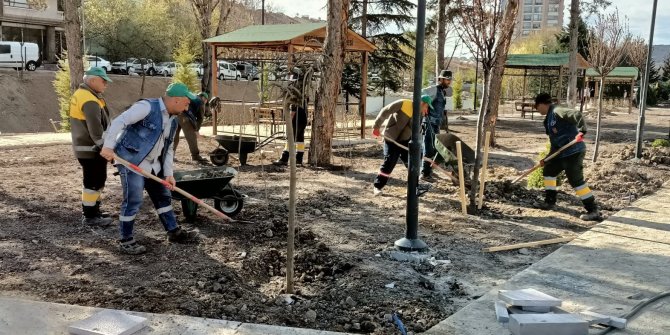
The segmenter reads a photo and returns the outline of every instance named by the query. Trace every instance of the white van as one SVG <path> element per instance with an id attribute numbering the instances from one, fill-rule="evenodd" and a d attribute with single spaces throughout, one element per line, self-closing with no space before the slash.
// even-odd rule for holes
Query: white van
<path id="1" fill-rule="evenodd" d="M 6 67 L 19 69 L 24 67 L 30 71 L 35 71 L 41 64 L 38 45 L 35 43 L 27 43 L 4 41 L 0 41 L 0 67 Z"/>
<path id="2" fill-rule="evenodd" d="M 219 68 L 219 72 L 218 79 L 221 80 L 228 80 L 226 79 L 235 80 L 239 80 L 241 77 L 241 73 L 237 70 L 236 65 L 225 61 L 218 61 Z"/>

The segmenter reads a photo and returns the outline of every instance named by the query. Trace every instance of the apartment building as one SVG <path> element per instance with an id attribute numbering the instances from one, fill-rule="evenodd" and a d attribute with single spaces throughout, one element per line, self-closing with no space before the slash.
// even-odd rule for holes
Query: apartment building
<path id="1" fill-rule="evenodd" d="M 56 55 L 65 47 L 63 6 L 63 0 L 45 0 L 46 8 L 33 8 L 28 0 L 2 0 L 2 5 L 0 8 L 0 41 L 8 41 L 31 42 L 39 44 L 41 56 L 43 62 L 51 63 L 56 61 Z"/>
<path id="2" fill-rule="evenodd" d="M 514 36 L 527 36 L 534 32 L 552 28 L 559 29 L 563 26 L 564 4 L 564 0 L 520 0 L 520 7 L 518 13 L 517 23 Z"/>

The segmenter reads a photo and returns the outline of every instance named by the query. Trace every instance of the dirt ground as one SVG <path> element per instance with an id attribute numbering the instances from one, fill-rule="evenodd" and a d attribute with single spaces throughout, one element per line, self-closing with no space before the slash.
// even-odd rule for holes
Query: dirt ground
<path id="1" fill-rule="evenodd" d="M 93 229 L 80 225 L 80 169 L 68 146 L 0 150 L 0 291 L 5 295 L 21 296 L 55 302 L 161 313 L 170 313 L 251 322 L 373 334 L 396 334 L 389 318 L 395 310 L 411 332 L 422 332 L 556 249 L 559 245 L 495 253 L 482 253 L 484 247 L 579 235 L 595 224 L 578 220 L 581 207 L 570 188 L 562 187 L 557 211 L 544 212 L 531 207 L 532 201 L 542 197 L 541 191 L 508 184 L 519 172 L 532 166 L 536 154 L 547 142 L 539 120 L 500 119 L 497 146 L 491 154 L 485 205 L 479 216 L 462 216 L 456 189 L 449 181 L 440 180 L 420 201 L 420 236 L 430 245 L 432 261 L 417 264 L 394 261 L 390 257 L 394 241 L 404 236 L 406 168 L 398 165 L 383 197 L 373 197 L 371 184 L 383 156 L 379 144 L 337 149 L 335 163 L 343 169 L 299 168 L 296 250 L 297 292 L 288 306 L 282 296 L 286 253 L 288 174 L 285 169 L 267 166 L 279 151 L 250 154 L 250 166 L 241 167 L 233 185 L 248 197 L 239 218 L 251 223 L 224 224 L 200 208 L 198 222 L 183 225 L 199 229 L 203 239 L 197 244 L 169 245 L 147 198 L 136 224 L 136 238 L 150 250 L 142 256 L 123 256 L 116 251 L 117 228 Z M 646 158 L 639 162 L 632 161 L 635 115 L 608 115 L 603 122 L 603 145 L 598 163 L 586 162 L 586 176 L 607 216 L 640 197 L 651 193 L 668 180 L 670 150 L 646 150 Z M 647 139 L 666 136 L 669 110 L 649 111 Z M 103 207 L 116 215 L 120 204 L 120 183 L 110 172 Z M 450 123 L 456 135 L 472 145 L 474 121 L 453 118 Z M 179 170 L 194 169 L 184 140 L 177 151 Z M 592 155 L 594 131 L 587 134 L 588 158 Z M 213 149 L 215 144 L 206 141 L 200 144 L 203 153 Z"/>

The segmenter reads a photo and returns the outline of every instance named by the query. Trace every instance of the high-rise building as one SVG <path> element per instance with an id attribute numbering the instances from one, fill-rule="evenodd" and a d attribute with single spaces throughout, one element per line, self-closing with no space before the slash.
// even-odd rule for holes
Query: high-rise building
<path id="1" fill-rule="evenodd" d="M 517 23 L 515 30 L 515 36 L 526 36 L 536 31 L 544 30 L 550 28 L 556 28 L 560 29 L 563 25 L 564 0 L 520 0 Z"/>

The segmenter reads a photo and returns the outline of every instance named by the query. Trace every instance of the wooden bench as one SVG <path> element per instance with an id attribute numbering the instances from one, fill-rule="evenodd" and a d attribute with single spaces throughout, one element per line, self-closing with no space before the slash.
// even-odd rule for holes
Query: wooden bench
<path id="1" fill-rule="evenodd" d="M 283 112 L 283 107 L 278 106 L 276 107 L 251 107 L 251 112 L 252 110 L 254 120 L 259 124 L 271 124 L 271 134 L 275 134 L 279 129 L 280 126 L 285 124 Z"/>
<path id="2" fill-rule="evenodd" d="M 518 102 L 515 102 L 515 110 L 521 112 L 521 116 L 525 119 L 525 116 L 527 112 L 531 112 L 531 119 L 534 119 L 534 114 L 532 113 L 538 112 L 536 111 L 534 102 L 527 102 L 522 101 Z"/>

